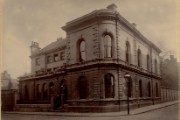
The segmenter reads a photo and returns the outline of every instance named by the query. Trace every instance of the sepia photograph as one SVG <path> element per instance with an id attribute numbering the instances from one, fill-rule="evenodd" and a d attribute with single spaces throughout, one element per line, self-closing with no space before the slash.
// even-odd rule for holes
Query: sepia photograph
<path id="1" fill-rule="evenodd" d="M 47 120 L 127 120 L 180 120 L 179 99 L 180 95 L 180 1 L 176 0 L 0 0 L 2 10 L 0 14 L 1 20 L 0 56 L 1 66 L 1 120 L 38 120 L 42 119 Z"/>

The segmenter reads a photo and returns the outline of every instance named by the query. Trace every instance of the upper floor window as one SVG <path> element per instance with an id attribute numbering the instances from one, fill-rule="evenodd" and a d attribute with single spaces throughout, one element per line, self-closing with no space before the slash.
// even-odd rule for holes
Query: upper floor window
<path id="1" fill-rule="evenodd" d="M 112 56 L 112 39 L 110 35 L 105 35 L 104 38 L 104 57 L 109 58 L 113 57 Z"/>
<path id="2" fill-rule="evenodd" d="M 149 63 L 150 65 L 150 59 L 148 54 L 147 57 L 147 69 L 149 72 L 150 67 Z"/>
<path id="3" fill-rule="evenodd" d="M 141 51 L 142 50 L 138 49 L 137 54 L 138 63 L 138 67 L 141 67 L 141 62 L 142 58 Z"/>
<path id="4" fill-rule="evenodd" d="M 35 62 L 36 66 L 40 65 L 40 58 L 36 58 Z"/>
<path id="5" fill-rule="evenodd" d="M 155 73 L 157 73 L 157 60 L 155 58 L 154 63 L 155 68 L 153 69 L 155 69 Z"/>
<path id="6" fill-rule="evenodd" d="M 128 41 L 126 41 L 126 61 L 129 65 L 130 61 L 130 45 Z"/>
<path id="7" fill-rule="evenodd" d="M 80 54 L 79 58 L 80 56 L 80 61 L 85 61 L 86 59 L 86 45 L 84 40 L 83 39 L 80 43 L 80 46 L 79 50 L 80 48 L 79 53 L 80 51 L 79 56 Z"/>
<path id="8" fill-rule="evenodd" d="M 63 51 L 64 52 L 60 52 L 60 60 L 64 60 L 65 58 L 65 52 Z"/>
<path id="9" fill-rule="evenodd" d="M 47 56 L 47 63 L 52 63 L 53 61 L 52 56 L 48 55 L 50 56 Z"/>
<path id="10" fill-rule="evenodd" d="M 59 57 L 57 53 L 55 54 L 54 55 L 54 62 L 57 62 L 59 59 Z"/>

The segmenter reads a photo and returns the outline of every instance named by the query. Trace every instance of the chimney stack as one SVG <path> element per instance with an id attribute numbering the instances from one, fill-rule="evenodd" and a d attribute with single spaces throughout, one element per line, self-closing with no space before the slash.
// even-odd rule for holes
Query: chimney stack
<path id="1" fill-rule="evenodd" d="M 30 48 L 31 48 L 31 54 L 33 54 L 35 52 L 40 50 L 39 43 L 32 41 Z"/>
<path id="2" fill-rule="evenodd" d="M 116 11 L 117 7 L 114 3 L 107 6 L 108 11 L 109 10 Z"/>

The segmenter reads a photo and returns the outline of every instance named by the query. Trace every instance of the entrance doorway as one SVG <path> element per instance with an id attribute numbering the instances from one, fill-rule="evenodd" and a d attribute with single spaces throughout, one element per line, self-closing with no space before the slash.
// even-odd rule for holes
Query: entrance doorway
<path id="1" fill-rule="evenodd" d="M 66 80 L 64 79 L 62 79 L 59 84 L 59 92 L 60 102 L 60 106 L 63 107 L 65 103 L 66 105 L 67 103 L 67 87 Z"/>

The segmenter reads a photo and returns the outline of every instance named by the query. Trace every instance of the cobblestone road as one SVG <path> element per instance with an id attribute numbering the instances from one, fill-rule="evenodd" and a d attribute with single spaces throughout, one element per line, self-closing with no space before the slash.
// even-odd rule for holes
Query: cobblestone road
<path id="1" fill-rule="evenodd" d="M 2 120 L 173 120 L 180 120 L 180 115 L 179 118 L 179 119 L 178 118 L 178 116 L 180 113 L 178 109 L 178 104 L 175 104 L 175 105 L 167 107 L 152 111 L 144 113 L 138 114 L 139 115 L 122 116 L 116 116 L 102 117 L 104 116 L 98 117 L 78 117 L 80 116 L 76 117 L 69 116 L 71 117 L 65 116 L 66 117 L 60 116 L 55 116 L 37 115 L 29 115 L 11 114 L 2 114 Z"/>

